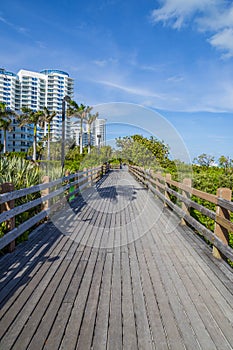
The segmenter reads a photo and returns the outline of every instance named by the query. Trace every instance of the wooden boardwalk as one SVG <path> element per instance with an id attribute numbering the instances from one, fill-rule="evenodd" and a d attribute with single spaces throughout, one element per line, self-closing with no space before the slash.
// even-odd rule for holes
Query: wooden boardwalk
<path id="1" fill-rule="evenodd" d="M 176 349 L 233 350 L 233 273 L 227 266 L 212 257 L 209 248 L 186 227 L 181 227 L 174 216 L 166 209 L 162 209 L 160 202 L 138 183 L 124 170 L 110 172 L 95 189 L 90 189 L 61 213 L 57 213 L 50 222 L 31 236 L 29 241 L 17 247 L 15 252 L 0 259 L 0 350 L 77 349 L 83 350 L 94 349 L 127 349 Z"/>

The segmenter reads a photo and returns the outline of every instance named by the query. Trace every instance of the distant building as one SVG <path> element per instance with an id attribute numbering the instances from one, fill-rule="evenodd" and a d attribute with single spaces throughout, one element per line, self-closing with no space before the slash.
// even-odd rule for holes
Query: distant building
<path id="1" fill-rule="evenodd" d="M 106 143 L 106 120 L 104 119 L 99 119 L 97 118 L 93 123 L 91 126 L 91 146 L 99 146 L 97 145 L 104 146 Z M 75 140 L 76 144 L 76 145 L 80 145 L 80 135 L 81 131 L 80 130 L 80 126 L 79 122 L 76 121 L 71 123 L 71 138 Z M 88 146 L 88 135 L 87 126 L 84 122 L 83 125 L 83 147 Z"/>
<path id="2" fill-rule="evenodd" d="M 73 97 L 74 86 L 74 80 L 70 78 L 68 73 L 58 70 L 50 69 L 39 72 L 35 72 L 26 70 L 21 70 L 16 74 L 0 68 L 0 102 L 6 103 L 8 107 L 17 112 L 19 112 L 22 107 L 28 107 L 34 110 L 42 110 L 45 106 L 51 111 L 56 111 L 57 115 L 53 120 L 51 124 L 51 136 L 53 141 L 60 139 L 62 132 L 62 121 L 61 117 L 62 113 L 62 101 L 65 96 Z M 13 118 L 13 129 L 11 133 L 8 133 L 7 148 L 8 151 L 26 151 L 32 145 L 33 139 L 33 130 L 32 125 L 25 126 L 20 128 Z M 71 123 L 70 119 L 66 118 L 66 138 L 71 138 Z M 46 126 L 44 130 L 39 130 L 38 134 L 41 138 L 47 131 Z M 3 143 L 3 132 L 0 130 L 0 142 Z"/>
<path id="3" fill-rule="evenodd" d="M 49 69 L 51 70 L 44 70 L 39 73 L 25 70 L 20 70 L 18 74 L 21 85 L 21 107 L 26 106 L 32 109 L 41 110 L 45 106 L 51 111 L 56 111 L 58 116 L 55 116 L 51 124 L 51 137 L 54 142 L 62 137 L 62 101 L 65 95 L 73 97 L 73 79 L 69 77 L 69 74 L 63 71 Z M 66 117 L 66 138 L 71 138 L 70 119 Z M 45 135 L 47 130 L 44 130 Z M 41 132 L 40 136 L 42 136 Z"/>
<path id="4" fill-rule="evenodd" d="M 21 87 L 19 77 L 14 73 L 7 71 L 3 69 L 0 69 L 0 102 L 6 103 L 7 107 L 19 113 L 21 106 Z M 33 127 L 30 125 L 19 127 L 18 123 L 16 122 L 15 118 L 12 118 L 12 132 L 7 134 L 7 151 L 26 151 L 32 145 L 33 141 Z M 0 143 L 4 144 L 3 143 L 3 130 L 0 130 Z"/>
<path id="5" fill-rule="evenodd" d="M 81 131 L 80 124 L 76 122 L 72 122 L 71 125 L 71 139 L 75 140 L 76 145 L 80 145 L 80 141 L 81 137 L 80 138 Z M 83 132 L 82 139 L 83 147 L 89 146 L 88 145 L 88 134 L 87 129 L 85 123 L 83 127 Z M 91 132 L 91 145 L 93 146 L 95 143 L 95 139 L 93 134 Z"/>
<path id="6" fill-rule="evenodd" d="M 97 147 L 100 143 L 100 146 L 105 146 L 106 144 L 106 120 L 104 119 L 99 119 L 97 118 L 92 125 L 91 131 L 94 136 L 94 143 Z"/>

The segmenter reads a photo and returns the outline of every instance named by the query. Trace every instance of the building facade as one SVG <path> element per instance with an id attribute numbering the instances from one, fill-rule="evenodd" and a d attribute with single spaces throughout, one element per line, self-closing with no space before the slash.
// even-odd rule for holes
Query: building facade
<path id="1" fill-rule="evenodd" d="M 73 99 L 74 86 L 74 82 L 72 78 L 70 78 L 68 73 L 58 70 L 47 69 L 38 73 L 25 70 L 20 70 L 18 74 L 21 85 L 22 96 L 21 99 L 21 107 L 26 106 L 32 109 L 39 110 L 43 109 L 46 105 L 49 111 L 56 111 L 57 113 L 51 124 L 51 137 L 52 141 L 56 141 L 62 138 L 62 102 L 64 97 L 68 96 Z M 71 138 L 70 119 L 66 118 L 66 138 Z M 40 136 L 47 133 L 46 127 L 45 130 L 41 131 Z"/>
<path id="2" fill-rule="evenodd" d="M 20 81 L 18 75 L 12 72 L 7 71 L 3 69 L 0 69 L 0 101 L 6 104 L 9 109 L 19 112 L 21 105 L 21 88 Z M 12 117 L 12 126 L 11 124 L 12 132 L 7 134 L 7 151 L 25 151 L 32 145 L 33 139 L 33 127 L 30 125 L 19 127 L 18 123 L 14 117 Z M 3 130 L 0 130 L 0 143 L 3 144 Z"/>
<path id="3" fill-rule="evenodd" d="M 74 85 L 74 80 L 68 76 L 70 75 L 63 71 L 50 69 L 39 72 L 35 72 L 27 70 L 20 70 L 17 75 L 0 68 L 0 102 L 6 103 L 8 107 L 17 112 L 19 112 L 22 107 L 28 107 L 33 110 L 41 110 L 46 106 L 51 112 L 56 110 L 57 114 L 51 124 L 51 139 L 54 141 L 61 139 L 62 133 L 62 100 L 66 95 L 73 99 Z M 8 133 L 7 146 L 7 151 L 26 151 L 32 145 L 33 139 L 33 129 L 31 124 L 23 127 L 19 127 L 14 118 L 12 121 L 12 132 Z M 66 118 L 66 138 L 71 138 L 71 133 L 70 120 Z M 47 132 L 47 125 L 44 130 L 38 130 L 38 136 L 41 137 Z M 3 143 L 3 132 L 0 131 L 0 142 Z"/>
<path id="4" fill-rule="evenodd" d="M 97 118 L 92 125 L 92 133 L 94 136 L 94 145 L 99 146 L 105 146 L 106 144 L 106 120 L 104 119 L 99 119 Z"/>
<path id="5" fill-rule="evenodd" d="M 106 120 L 104 119 L 99 119 L 97 118 L 93 123 L 91 126 L 91 133 L 90 138 L 91 142 L 91 146 L 104 146 L 106 143 Z M 80 145 L 80 138 L 81 140 L 80 133 L 81 135 L 80 123 L 76 121 L 71 123 L 71 138 L 75 141 L 76 145 Z M 88 133 L 87 126 L 84 122 L 83 125 L 83 131 L 82 129 L 83 137 L 82 136 L 83 143 L 83 147 L 88 146 Z"/>

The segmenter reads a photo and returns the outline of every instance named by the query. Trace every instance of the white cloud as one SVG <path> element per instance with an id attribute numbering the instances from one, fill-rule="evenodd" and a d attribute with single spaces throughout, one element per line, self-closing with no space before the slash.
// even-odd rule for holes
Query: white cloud
<path id="1" fill-rule="evenodd" d="M 166 81 L 170 82 L 174 82 L 175 83 L 180 82 L 184 80 L 184 77 L 180 76 L 172 76 L 166 79 L 168 80 Z"/>
<path id="2" fill-rule="evenodd" d="M 214 6 L 220 1 L 216 0 L 161 0 L 162 6 L 163 7 L 153 10 L 152 15 L 152 19 L 154 22 L 158 22 L 162 21 L 165 25 L 167 23 L 174 28 L 178 29 L 182 27 L 186 22 L 189 18 L 197 12 L 203 12 L 210 6 Z"/>
<path id="3" fill-rule="evenodd" d="M 109 59 L 95 60 L 93 62 L 94 64 L 100 67 L 104 67 L 108 65 L 117 64 L 118 62 L 118 60 L 114 58 L 107 58 Z"/>
<path id="4" fill-rule="evenodd" d="M 196 29 L 200 31 L 210 33 L 210 37 L 208 41 L 211 45 L 217 49 L 225 52 L 224 57 L 233 57 L 233 4 L 226 0 L 161 0 L 161 6 L 153 11 L 151 16 L 153 23 L 161 22 L 165 25 L 170 26 L 175 29 L 181 29 L 182 27 L 191 23 L 196 25 Z"/>
<path id="5" fill-rule="evenodd" d="M 0 22 L 1 22 L 10 27 L 11 27 L 18 32 L 23 34 L 26 35 L 28 34 L 28 29 L 24 28 L 26 27 L 21 27 L 14 24 L 10 22 L 4 17 L 1 14 L 0 17 Z"/>
<path id="6" fill-rule="evenodd" d="M 228 28 L 230 29 L 225 29 L 212 36 L 209 40 L 212 46 L 216 47 L 218 49 L 226 52 L 227 53 L 222 56 L 226 58 L 233 57 L 233 28 Z"/>
<path id="7" fill-rule="evenodd" d="M 123 91 L 130 94 L 133 94 L 141 96 L 152 97 L 159 98 L 157 99 L 163 100 L 166 98 L 165 95 L 156 93 L 147 89 L 143 89 L 130 86 L 122 85 L 113 82 L 107 81 L 99 81 L 97 82 L 107 86 L 122 90 Z"/>

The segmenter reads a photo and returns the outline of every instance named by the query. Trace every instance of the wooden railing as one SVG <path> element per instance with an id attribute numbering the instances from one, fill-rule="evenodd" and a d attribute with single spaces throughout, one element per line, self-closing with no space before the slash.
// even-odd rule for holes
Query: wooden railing
<path id="1" fill-rule="evenodd" d="M 213 244 L 213 255 L 217 258 L 225 257 L 233 261 L 233 250 L 229 245 L 229 233 L 233 231 L 233 223 L 230 219 L 230 213 L 233 212 L 233 203 L 231 200 L 232 191 L 227 188 L 219 188 L 216 195 L 210 194 L 193 188 L 191 184 L 191 179 L 184 179 L 182 183 L 172 180 L 170 174 L 168 174 L 164 177 L 159 173 L 155 173 L 151 171 L 147 171 L 137 166 L 129 166 L 129 171 L 150 190 L 163 201 L 164 205 L 170 207 L 181 219 L 181 224 L 185 224 L 187 223 L 203 236 L 211 243 Z M 215 221 L 214 229 L 214 233 L 190 215 L 190 208 L 194 208 L 202 214 Z M 192 195 L 205 200 L 216 205 L 216 210 L 213 211 L 199 204 L 190 198 Z M 171 196 L 176 197 L 181 204 L 180 206 L 175 203 L 171 200 Z"/>
<path id="2" fill-rule="evenodd" d="M 12 184 L 8 183 L 2 184 L 0 187 L 0 205 L 1 209 L 0 218 L 0 224 L 5 222 L 8 230 L 0 239 L 0 250 L 7 246 L 9 251 L 13 250 L 15 246 L 15 239 L 34 226 L 44 220 L 53 212 L 64 205 L 65 202 L 71 198 L 78 195 L 81 191 L 97 182 L 101 177 L 109 171 L 109 166 L 105 164 L 105 165 L 90 169 L 86 169 L 77 173 L 65 176 L 54 181 L 50 181 L 49 177 L 45 175 L 43 183 L 27 188 L 14 191 Z M 37 213 L 27 220 L 15 227 L 15 217 L 36 207 L 40 207 Z M 15 201 L 31 194 L 37 194 L 37 198 L 27 202 L 21 205 L 15 206 Z"/>

